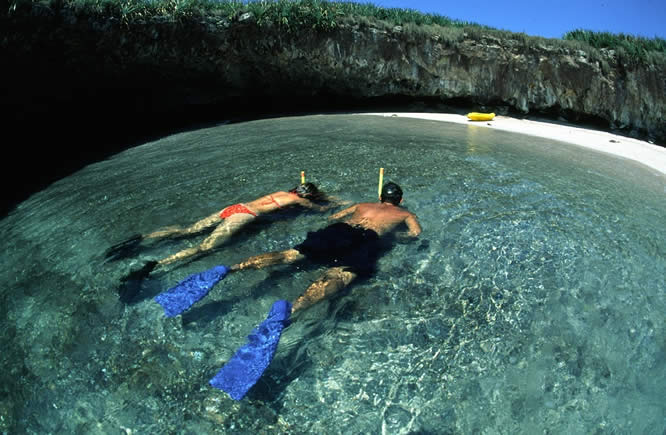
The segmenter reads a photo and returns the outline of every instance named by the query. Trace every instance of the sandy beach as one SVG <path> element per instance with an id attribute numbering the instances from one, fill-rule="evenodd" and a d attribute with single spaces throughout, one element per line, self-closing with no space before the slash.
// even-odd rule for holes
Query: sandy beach
<path id="1" fill-rule="evenodd" d="M 568 124 L 554 123 L 520 119 L 504 116 L 497 116 L 491 121 L 470 121 L 466 116 L 457 114 L 413 113 L 385 112 L 387 113 L 364 113 L 364 115 L 370 115 L 390 117 L 406 117 L 465 124 L 529 135 L 556 140 L 573 144 L 636 161 L 666 176 L 666 148 L 643 141 L 602 131 L 578 127 Z"/>

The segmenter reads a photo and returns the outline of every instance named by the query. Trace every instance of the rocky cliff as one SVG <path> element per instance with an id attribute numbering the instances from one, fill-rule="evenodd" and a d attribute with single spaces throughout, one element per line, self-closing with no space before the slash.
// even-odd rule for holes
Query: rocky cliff
<path id="1" fill-rule="evenodd" d="M 419 37 L 398 27 L 388 30 L 348 25 L 328 34 L 312 34 L 289 38 L 276 34 L 256 34 L 247 26 L 247 31 L 236 29 L 224 32 L 217 49 L 220 55 L 214 66 L 228 81 L 224 89 L 242 92 L 259 88 L 265 94 L 286 96 L 293 94 L 315 95 L 321 93 L 359 99 L 395 96 L 453 102 L 471 107 L 480 105 L 499 112 L 537 113 L 560 116 L 573 121 L 594 120 L 607 127 L 664 142 L 666 138 L 666 70 L 654 66 L 621 64 L 614 52 L 597 53 L 593 57 L 585 51 L 550 45 L 544 40 L 543 44 L 528 43 L 522 39 L 499 39 L 488 34 L 476 33 L 453 43 L 434 37 Z"/>
<path id="2" fill-rule="evenodd" d="M 664 142 L 666 138 L 666 72 L 662 66 L 621 63 L 612 51 L 593 54 L 559 44 L 527 42 L 524 37 L 499 39 L 486 32 L 477 32 L 452 42 L 424 33 L 406 32 L 400 27 L 380 28 L 359 24 L 343 25 L 329 32 L 286 33 L 273 26 L 258 27 L 252 15 L 246 14 L 233 21 L 214 17 L 186 22 L 163 21 L 156 17 L 148 21 L 125 23 L 109 18 L 82 15 L 71 9 L 35 8 L 8 19 L 2 47 L 14 78 L 39 75 L 42 79 L 37 88 L 49 87 L 49 75 L 57 77 L 67 89 L 49 89 L 45 94 L 59 98 L 71 95 L 70 86 L 137 89 L 137 104 L 151 106 L 167 102 L 175 107 L 200 102 L 220 102 L 236 97 L 259 97 L 270 99 L 325 96 L 359 101 L 382 97 L 401 97 L 482 105 L 494 110 L 554 114 L 573 119 L 591 119 L 603 122 L 610 128 L 621 129 Z M 153 101 L 146 101 L 145 89 L 149 90 Z"/>
<path id="3" fill-rule="evenodd" d="M 34 123 L 51 121 L 50 130 L 71 133 L 87 127 L 111 132 L 148 129 L 149 124 L 176 124 L 184 118 L 211 117 L 203 108 L 232 113 L 246 101 L 259 112 L 315 107 L 358 108 L 379 102 L 406 103 L 417 101 L 458 106 L 462 110 L 491 110 L 501 113 L 536 114 L 560 117 L 576 122 L 591 122 L 666 145 L 666 72 L 663 65 L 624 62 L 613 51 L 584 51 L 558 41 L 528 39 L 520 35 L 501 38 L 491 32 L 475 31 L 448 38 L 431 33 L 350 21 L 330 31 L 283 32 L 278 26 L 259 25 L 250 13 L 231 20 L 214 16 L 175 20 L 156 17 L 124 22 L 120 19 L 82 13 L 69 6 L 56 9 L 35 3 L 2 17 L 3 103 L 14 116 L 9 120 L 27 128 Z"/>

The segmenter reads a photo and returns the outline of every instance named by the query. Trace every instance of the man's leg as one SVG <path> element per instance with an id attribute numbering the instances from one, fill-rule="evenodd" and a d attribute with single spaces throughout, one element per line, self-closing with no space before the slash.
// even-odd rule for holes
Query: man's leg
<path id="1" fill-rule="evenodd" d="M 249 268 L 258 269 L 273 265 L 282 264 L 289 264 L 306 258 L 297 249 L 288 249 L 288 250 L 276 252 L 266 253 L 251 257 L 237 264 L 230 267 L 231 271 L 236 271 Z"/>
<path id="2" fill-rule="evenodd" d="M 292 306 L 292 313 L 310 306 L 334 294 L 349 285 L 358 275 L 341 267 L 334 267 L 327 270 L 317 281 L 313 282 L 303 294 L 296 299 Z"/>

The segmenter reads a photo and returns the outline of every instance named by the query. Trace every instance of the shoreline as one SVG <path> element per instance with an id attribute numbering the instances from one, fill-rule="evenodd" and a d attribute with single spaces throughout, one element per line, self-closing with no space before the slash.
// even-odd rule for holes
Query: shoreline
<path id="1" fill-rule="evenodd" d="M 555 140 L 580 146 L 631 160 L 641 164 L 659 172 L 661 176 L 666 176 L 666 148 L 648 142 L 598 130 L 589 129 L 566 124 L 520 119 L 504 116 L 497 116 L 491 121 L 471 121 L 464 115 L 440 113 L 379 112 L 377 113 L 359 113 L 363 115 L 371 115 L 375 116 L 413 118 L 439 121 L 471 125 Z"/>

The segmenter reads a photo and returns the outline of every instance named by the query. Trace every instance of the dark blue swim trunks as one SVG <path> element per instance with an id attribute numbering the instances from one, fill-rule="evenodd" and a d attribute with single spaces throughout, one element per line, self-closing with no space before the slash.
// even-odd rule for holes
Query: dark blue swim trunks
<path id="1" fill-rule="evenodd" d="M 310 261 L 330 267 L 342 267 L 358 275 L 368 276 L 375 272 L 377 260 L 390 248 L 390 244 L 381 238 L 375 231 L 354 226 L 344 223 L 336 223 L 314 232 L 308 232 L 306 239 L 300 244 L 294 247 Z"/>

